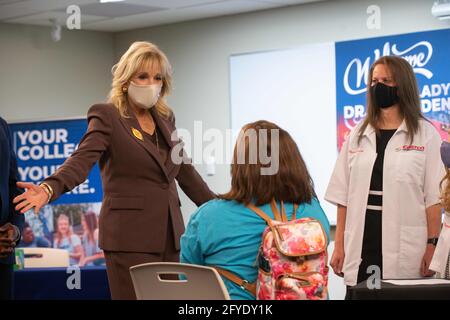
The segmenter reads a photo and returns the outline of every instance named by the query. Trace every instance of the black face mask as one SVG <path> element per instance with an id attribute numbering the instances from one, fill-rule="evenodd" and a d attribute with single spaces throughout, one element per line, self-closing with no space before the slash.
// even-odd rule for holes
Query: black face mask
<path id="1" fill-rule="evenodd" d="M 391 87 L 379 82 L 378 83 L 370 88 L 372 96 L 374 97 L 375 103 L 377 107 L 382 108 L 387 108 L 395 104 L 398 100 L 397 91 L 397 87 Z"/>

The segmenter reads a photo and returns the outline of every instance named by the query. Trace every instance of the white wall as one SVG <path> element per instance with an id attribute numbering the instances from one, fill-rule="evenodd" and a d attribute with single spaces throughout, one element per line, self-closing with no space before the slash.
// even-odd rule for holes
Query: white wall
<path id="1" fill-rule="evenodd" d="M 93 103 L 105 101 L 110 85 L 110 70 L 114 60 L 113 45 L 113 34 L 108 33 L 62 30 L 62 39 L 58 42 L 52 42 L 50 35 L 50 28 L 0 23 L 0 115 L 8 121 L 85 116 L 88 109 Z"/>
<path id="2" fill-rule="evenodd" d="M 324 197 L 337 157 L 336 75 L 335 50 L 335 42 L 328 42 L 303 45 L 296 49 L 271 51 L 252 54 L 235 55 L 230 58 L 231 126 L 236 131 L 248 123 L 262 119 L 274 122 L 282 128 L 288 131 L 296 143 L 308 168 L 310 174 L 314 179 L 314 185 L 317 196 L 331 224 L 336 225 L 336 206 L 325 201 Z M 261 69 L 264 69 L 264 77 L 261 77 Z"/>
<path id="3" fill-rule="evenodd" d="M 118 33 L 115 37 L 116 60 L 134 40 L 146 40 L 156 43 L 168 56 L 174 67 L 174 77 L 175 89 L 169 101 L 176 113 L 178 127 L 193 130 L 195 120 L 203 120 L 203 128 L 216 128 L 223 130 L 230 128 L 229 69 L 229 55 L 250 52 L 293 48 L 304 44 L 347 40 L 445 28 L 450 27 L 450 23 L 439 21 L 431 16 L 431 8 L 433 0 L 334 0 L 328 1 L 239 15 L 208 19 Z M 229 166 L 223 165 L 217 167 L 216 176 L 204 178 L 215 192 L 224 192 L 230 187 Z M 366 28 L 367 7 L 374 4 L 379 5 L 381 9 L 381 30 L 370 30 Z M 183 212 L 186 218 L 195 210 L 195 206 L 182 194 Z M 200 173 L 205 174 L 205 166 L 198 166 Z M 264 77 L 263 69 L 260 77 Z"/>

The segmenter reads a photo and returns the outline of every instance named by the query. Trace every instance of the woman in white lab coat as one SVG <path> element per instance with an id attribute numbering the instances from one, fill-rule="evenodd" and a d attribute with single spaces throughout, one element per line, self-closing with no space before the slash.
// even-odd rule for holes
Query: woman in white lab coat
<path id="1" fill-rule="evenodd" d="M 441 183 L 442 191 L 442 204 L 445 210 L 444 222 L 435 252 L 430 267 L 430 269 L 437 272 L 439 277 L 443 278 L 450 279 L 450 168 L 450 142 L 444 141 L 441 146 L 441 158 L 446 167 L 446 175 Z"/>
<path id="2" fill-rule="evenodd" d="M 414 73 L 408 62 L 400 57 L 386 56 L 375 61 L 369 72 L 367 95 L 367 113 L 365 119 L 352 130 L 344 143 L 335 166 L 325 197 L 326 200 L 338 206 L 335 248 L 330 263 L 335 273 L 344 277 L 344 281 L 347 286 L 353 286 L 371 276 L 387 279 L 401 279 L 425 277 L 433 274 L 429 269 L 440 229 L 441 210 L 440 205 L 439 183 L 444 174 L 444 169 L 439 152 L 441 140 L 437 130 L 421 113 L 419 93 Z"/>

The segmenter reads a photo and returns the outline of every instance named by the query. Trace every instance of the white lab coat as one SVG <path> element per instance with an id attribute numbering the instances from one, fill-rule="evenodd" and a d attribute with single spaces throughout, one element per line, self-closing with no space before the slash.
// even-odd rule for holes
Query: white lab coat
<path id="1" fill-rule="evenodd" d="M 419 129 L 411 144 L 408 135 L 408 129 L 404 121 L 392 137 L 386 147 L 383 168 L 382 242 L 383 279 L 396 279 L 419 278 L 421 261 L 426 250 L 427 236 L 427 222 L 425 209 L 440 202 L 439 184 L 446 172 L 440 157 L 441 138 L 432 124 L 424 120 L 419 120 Z M 376 149 L 376 132 L 370 124 L 365 130 L 359 146 L 358 139 L 360 124 L 352 130 L 342 147 L 326 192 L 325 199 L 334 204 L 339 204 L 347 207 L 344 241 L 345 256 L 343 269 L 345 285 L 356 286 L 361 256 L 366 210 L 373 166 L 377 156 Z"/>
<path id="2" fill-rule="evenodd" d="M 443 277 L 445 273 L 445 269 L 449 258 L 450 246 L 450 213 L 447 212 L 444 218 L 444 222 L 438 242 L 430 267 L 430 269 L 440 274 L 441 277 Z"/>

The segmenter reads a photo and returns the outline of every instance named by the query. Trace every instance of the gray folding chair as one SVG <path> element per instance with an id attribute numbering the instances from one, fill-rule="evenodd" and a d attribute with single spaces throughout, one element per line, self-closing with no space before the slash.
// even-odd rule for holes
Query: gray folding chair
<path id="1" fill-rule="evenodd" d="M 162 262 L 156 263 L 147 263 L 131 267 L 130 272 L 136 295 L 138 300 L 230 300 L 229 294 L 223 281 L 217 271 L 210 267 L 189 264 Z M 167 280 L 166 274 L 172 278 L 176 275 L 181 276 L 180 280 Z"/>

